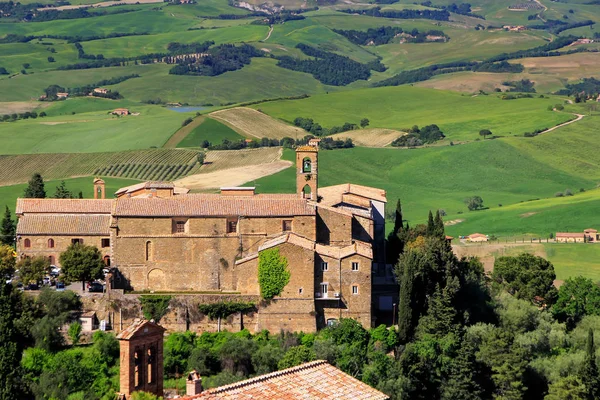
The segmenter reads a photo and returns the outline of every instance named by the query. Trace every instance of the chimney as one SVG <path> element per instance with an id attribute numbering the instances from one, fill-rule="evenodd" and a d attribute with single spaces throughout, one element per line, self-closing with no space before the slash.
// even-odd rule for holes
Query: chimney
<path id="1" fill-rule="evenodd" d="M 203 390 L 202 385 L 202 379 L 200 375 L 197 371 L 193 370 L 188 375 L 186 383 L 186 396 L 192 396 L 200 394 Z"/>

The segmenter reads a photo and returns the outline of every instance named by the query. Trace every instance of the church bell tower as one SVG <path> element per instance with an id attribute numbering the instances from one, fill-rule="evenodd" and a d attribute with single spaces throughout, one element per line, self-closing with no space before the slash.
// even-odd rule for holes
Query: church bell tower
<path id="1" fill-rule="evenodd" d="M 296 149 L 297 186 L 296 186 L 298 194 L 307 199 L 317 200 L 318 178 L 318 144 L 315 145 L 301 146 Z"/>

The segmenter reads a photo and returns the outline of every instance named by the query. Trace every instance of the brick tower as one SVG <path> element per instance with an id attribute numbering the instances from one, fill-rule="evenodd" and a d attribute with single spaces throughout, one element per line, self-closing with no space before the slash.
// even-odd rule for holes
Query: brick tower
<path id="1" fill-rule="evenodd" d="M 103 180 L 99 178 L 95 178 L 93 182 L 94 186 L 94 199 L 105 199 L 105 183 Z"/>
<path id="2" fill-rule="evenodd" d="M 122 398 L 129 399 L 132 392 L 141 391 L 152 393 L 158 396 L 163 396 L 163 336 L 165 329 L 154 322 L 143 319 L 136 319 L 133 324 L 116 336 L 120 343 L 120 393 Z"/>
<path id="3" fill-rule="evenodd" d="M 297 193 L 303 197 L 308 199 L 317 200 L 318 180 L 318 148 L 316 145 L 301 146 L 296 149 L 297 184 Z"/>

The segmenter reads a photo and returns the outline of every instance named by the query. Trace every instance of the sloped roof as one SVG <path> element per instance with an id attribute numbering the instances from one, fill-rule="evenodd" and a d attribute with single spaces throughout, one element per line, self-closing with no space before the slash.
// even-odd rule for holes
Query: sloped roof
<path id="1" fill-rule="evenodd" d="M 561 237 L 568 238 L 582 238 L 586 235 L 583 232 L 581 233 L 560 232 L 557 232 L 555 236 L 557 238 Z"/>
<path id="2" fill-rule="evenodd" d="M 487 237 L 486 235 L 479 233 L 474 233 L 468 236 L 470 238 L 483 237 Z"/>
<path id="3" fill-rule="evenodd" d="M 322 359 L 297 366 L 217 388 L 207 390 L 198 395 L 185 397 L 183 399 L 215 400 L 219 399 L 236 400 L 254 399 L 271 400 L 325 400 L 342 399 L 365 400 L 382 400 L 389 399 L 388 396 L 353 377 L 332 366 Z"/>
<path id="4" fill-rule="evenodd" d="M 350 256 L 356 254 L 372 259 L 373 258 L 372 249 L 370 245 L 366 243 L 357 241 L 352 244 L 348 246 L 342 247 L 337 247 L 329 246 L 318 244 L 315 247 L 316 252 L 319 254 L 338 259 L 342 259 Z"/>
<path id="5" fill-rule="evenodd" d="M 117 339 L 122 340 L 130 340 L 139 333 L 140 334 L 149 333 L 164 332 L 166 329 L 159 325 L 151 321 L 144 319 L 135 319 L 133 323 L 128 327 L 117 335 Z"/>
<path id="6" fill-rule="evenodd" d="M 111 216 L 107 214 L 31 214 L 27 213 L 18 219 L 16 234 L 21 235 L 33 235 L 37 234 L 50 235 L 99 235 L 110 235 L 110 224 Z"/>
<path id="7" fill-rule="evenodd" d="M 146 181 L 148 182 L 143 182 L 125 187 L 118 189 L 115 193 L 116 195 L 128 193 L 143 189 L 174 189 L 175 185 L 171 182 L 161 181 Z"/>
<path id="8" fill-rule="evenodd" d="M 318 191 L 318 195 L 322 198 L 322 202 L 327 205 L 333 205 L 342 203 L 344 194 L 351 194 L 369 199 L 386 203 L 387 202 L 386 191 L 382 189 L 347 183 L 343 184 L 319 188 Z"/>
<path id="9" fill-rule="evenodd" d="M 296 195 L 270 195 L 266 194 L 251 196 L 222 196 L 218 194 L 190 194 L 183 196 L 177 196 L 169 198 L 122 198 L 117 200 L 114 212 L 115 216 L 147 217 L 196 216 L 255 216 L 292 216 L 315 215 L 315 207 L 308 204 L 306 200 L 300 198 Z"/>
<path id="10" fill-rule="evenodd" d="M 41 199 L 17 198 L 16 214 L 33 213 L 49 213 L 72 214 L 110 214 L 113 200 L 111 199 Z"/>

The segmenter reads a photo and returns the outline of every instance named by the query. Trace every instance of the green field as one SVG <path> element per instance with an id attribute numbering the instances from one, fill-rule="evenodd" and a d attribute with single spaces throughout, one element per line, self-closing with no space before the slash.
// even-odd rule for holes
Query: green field
<path id="1" fill-rule="evenodd" d="M 0 186 L 0 206 L 3 211 L 7 205 L 13 214 L 13 219 L 17 198 L 22 197 L 27 184 L 19 184 L 8 186 Z M 64 180 L 67 188 L 70 191 L 77 197 L 78 193 L 81 191 L 84 198 L 93 198 L 94 193 L 93 188 L 93 176 L 83 177 Z M 105 178 L 106 186 L 106 192 L 107 198 L 112 198 L 112 194 L 122 187 L 128 186 L 140 182 L 138 180 L 118 178 Z M 60 184 L 61 180 L 50 180 L 45 182 L 45 189 L 48 197 L 52 197 L 56 190 L 56 186 Z"/>
<path id="2" fill-rule="evenodd" d="M 232 141 L 238 141 L 245 138 L 232 129 L 225 125 L 211 118 L 206 118 L 203 122 L 188 134 L 177 146 L 181 148 L 190 147 L 200 147 L 203 141 L 208 141 L 212 144 L 220 144 L 225 139 Z"/>
<path id="3" fill-rule="evenodd" d="M 272 102 L 253 106 L 274 117 L 292 122 L 296 117 L 312 118 L 317 122 L 326 127 L 342 125 L 347 122 L 358 124 L 361 118 L 369 118 L 371 127 L 404 130 L 414 125 L 422 126 L 436 123 L 451 141 L 475 140 L 479 138 L 478 132 L 482 129 L 490 129 L 494 134 L 504 136 L 521 135 L 525 132 L 551 127 L 574 118 L 571 114 L 548 111 L 547 106 L 562 103 L 563 99 L 558 97 L 544 98 L 528 98 L 512 100 L 501 100 L 498 95 L 474 96 L 407 86 L 356 90 L 352 91 L 313 96 L 308 99 Z"/>
<path id="4" fill-rule="evenodd" d="M 325 186 L 349 182 L 382 188 L 387 191 L 388 200 L 393 207 L 397 198 L 401 198 L 406 217 L 411 225 L 424 222 L 429 210 L 444 209 L 447 213 L 446 221 L 459 218 L 467 221 L 447 229 L 452 234 L 469 234 L 479 230 L 491 234 L 533 233 L 547 235 L 551 230 L 573 228 L 600 220 L 593 216 L 600 204 L 597 200 L 598 192 L 592 190 L 600 180 L 599 163 L 595 154 L 600 142 L 600 137 L 588 133 L 598 130 L 600 120 L 597 115 L 534 138 L 507 138 L 474 142 L 462 145 L 409 150 L 389 148 L 378 149 L 360 148 L 320 152 L 319 166 L 320 170 L 319 185 Z M 292 192 L 294 188 L 294 169 L 289 169 L 255 182 L 259 190 L 265 192 L 283 191 Z M 490 210 L 469 212 L 462 200 L 473 195 L 480 195 Z M 529 205 L 545 210 L 556 221 L 546 221 L 535 215 L 525 218 L 514 217 L 530 211 Z M 553 199 L 554 193 L 571 189 L 575 194 L 581 187 L 589 192 L 564 199 Z M 541 203 L 518 203 L 538 198 L 553 198 Z M 501 231 L 495 232 L 496 223 Z"/>
<path id="5" fill-rule="evenodd" d="M 593 244 L 565 244 L 557 243 L 555 244 L 545 244 L 546 258 L 553 263 L 558 280 L 564 280 L 568 278 L 580 275 L 591 279 L 596 282 L 600 281 L 600 270 L 598 260 L 600 260 L 600 246 Z"/>

